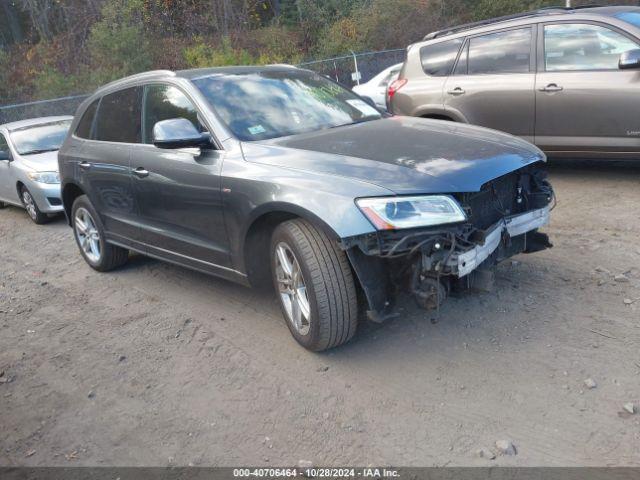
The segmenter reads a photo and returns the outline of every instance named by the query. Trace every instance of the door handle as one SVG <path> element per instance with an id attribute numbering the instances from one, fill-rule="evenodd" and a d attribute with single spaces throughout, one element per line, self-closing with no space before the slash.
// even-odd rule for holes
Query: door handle
<path id="1" fill-rule="evenodd" d="M 459 87 L 456 87 L 456 88 L 447 92 L 450 95 L 456 96 L 460 95 L 464 95 L 466 93 L 465 90 Z"/>
<path id="2" fill-rule="evenodd" d="M 80 163 L 79 162 L 79 167 L 84 170 L 89 170 L 87 169 L 91 168 L 91 163 L 84 161 Z"/>
<path id="3" fill-rule="evenodd" d="M 148 176 L 149 176 L 149 171 L 141 167 L 137 167 L 133 172 L 138 178 L 144 178 Z"/>
<path id="4" fill-rule="evenodd" d="M 563 89 L 564 88 L 554 83 L 552 83 L 544 87 L 539 89 L 539 91 L 544 92 L 549 92 L 549 93 L 562 91 Z"/>

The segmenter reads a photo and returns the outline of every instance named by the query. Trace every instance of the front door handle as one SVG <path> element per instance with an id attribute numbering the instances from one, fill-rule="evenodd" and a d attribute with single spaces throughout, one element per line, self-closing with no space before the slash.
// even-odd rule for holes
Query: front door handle
<path id="1" fill-rule="evenodd" d="M 544 92 L 552 93 L 555 92 L 559 92 L 563 90 L 563 87 L 559 86 L 555 83 L 551 83 L 545 87 L 539 89 L 539 91 Z"/>
<path id="2" fill-rule="evenodd" d="M 141 167 L 137 167 L 133 172 L 138 178 L 144 178 L 148 176 L 149 176 L 149 171 Z"/>
<path id="3" fill-rule="evenodd" d="M 450 95 L 456 96 L 463 95 L 466 93 L 465 90 L 459 87 L 457 87 L 452 90 L 449 90 L 447 93 Z"/>
<path id="4" fill-rule="evenodd" d="M 91 163 L 87 162 L 88 161 L 84 161 L 80 163 L 79 162 L 79 167 L 84 170 L 89 170 L 87 169 L 91 168 Z"/>

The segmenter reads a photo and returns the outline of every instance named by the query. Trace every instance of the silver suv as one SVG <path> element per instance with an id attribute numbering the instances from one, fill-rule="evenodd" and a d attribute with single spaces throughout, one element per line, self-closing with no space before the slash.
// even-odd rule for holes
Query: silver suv
<path id="1" fill-rule="evenodd" d="M 391 111 L 396 114 L 442 119 L 485 126 L 517 135 L 535 144 L 552 156 L 579 156 L 639 158 L 640 152 L 640 7 L 557 8 L 540 10 L 461 26 L 427 35 L 423 41 L 408 47 L 407 59 L 398 79 L 390 85 L 387 100 Z"/>

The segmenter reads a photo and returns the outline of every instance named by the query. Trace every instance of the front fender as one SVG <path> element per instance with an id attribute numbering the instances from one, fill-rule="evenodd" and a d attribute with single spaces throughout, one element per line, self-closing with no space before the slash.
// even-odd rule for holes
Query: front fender
<path id="1" fill-rule="evenodd" d="M 222 181 L 223 201 L 226 225 L 233 262 L 238 268 L 244 265 L 243 253 L 247 234 L 253 224 L 265 215 L 281 213 L 306 219 L 324 230 L 335 239 L 340 239 L 375 232 L 374 227 L 355 205 L 355 198 L 370 196 L 384 196 L 393 195 L 390 191 L 372 184 L 334 175 L 310 172 L 282 167 L 248 162 L 239 158 L 228 158 L 225 162 Z"/>

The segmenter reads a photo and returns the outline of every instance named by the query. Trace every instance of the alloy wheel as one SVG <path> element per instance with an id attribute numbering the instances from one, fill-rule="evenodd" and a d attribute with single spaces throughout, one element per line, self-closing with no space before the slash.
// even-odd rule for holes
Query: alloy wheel
<path id="1" fill-rule="evenodd" d="M 301 268 L 291 248 L 286 243 L 282 242 L 277 245 L 275 250 L 276 278 L 278 289 L 288 320 L 295 329 L 301 335 L 307 335 L 310 330 L 311 310 L 306 285 Z"/>
<path id="2" fill-rule="evenodd" d="M 81 207 L 76 212 L 74 222 L 74 228 L 77 239 L 81 249 L 89 260 L 94 263 L 100 262 L 101 254 L 100 235 L 95 222 L 92 216 L 86 209 Z"/>
<path id="3" fill-rule="evenodd" d="M 35 221 L 38 215 L 37 213 L 36 206 L 35 202 L 30 194 L 27 190 L 23 190 L 22 197 L 25 208 L 30 217 Z"/>

